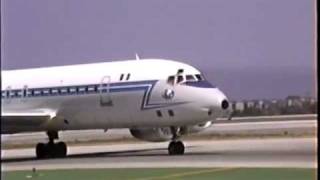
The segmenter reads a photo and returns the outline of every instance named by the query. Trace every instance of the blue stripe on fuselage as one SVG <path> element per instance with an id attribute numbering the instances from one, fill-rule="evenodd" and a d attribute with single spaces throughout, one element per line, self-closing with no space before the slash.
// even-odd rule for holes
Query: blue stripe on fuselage
<path id="1" fill-rule="evenodd" d="M 102 84 L 104 88 L 101 90 L 98 89 L 101 85 L 101 84 L 97 84 L 77 85 L 69 86 L 49 87 L 33 88 L 29 88 L 28 91 L 40 91 L 54 89 L 60 90 L 62 89 L 79 88 L 96 87 L 98 88 L 94 91 L 89 91 L 87 88 L 86 91 L 76 92 L 71 92 L 68 90 L 67 92 L 51 93 L 44 94 L 44 93 L 29 95 L 27 96 L 35 98 L 39 97 L 62 96 L 80 95 L 93 94 L 101 94 L 100 90 L 104 93 L 110 92 L 111 93 L 123 92 L 134 91 L 138 91 L 143 90 L 144 92 L 141 105 L 141 110 L 152 109 L 156 108 L 165 107 L 181 104 L 185 102 L 157 103 L 154 104 L 149 102 L 152 92 L 153 88 L 157 82 L 157 80 L 150 80 L 148 81 L 121 82 L 106 84 Z M 14 95 L 8 98 L 4 96 L 4 99 L 18 98 L 22 98 L 21 95 Z M 11 92 L 13 92 L 17 93 L 22 91 L 22 89 L 12 89 Z M 3 94 L 6 91 L 2 91 Z"/>

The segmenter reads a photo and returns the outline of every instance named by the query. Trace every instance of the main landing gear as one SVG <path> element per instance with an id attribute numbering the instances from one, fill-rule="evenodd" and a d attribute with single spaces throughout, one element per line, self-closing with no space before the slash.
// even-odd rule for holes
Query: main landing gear
<path id="1" fill-rule="evenodd" d="M 48 131 L 47 134 L 49 138 L 49 142 L 45 144 L 43 143 L 38 143 L 36 147 L 36 155 L 38 159 L 47 158 L 53 158 L 62 157 L 66 157 L 67 153 L 67 145 L 63 142 L 54 143 L 54 139 L 58 139 L 58 132 L 54 131 Z"/>
<path id="2" fill-rule="evenodd" d="M 175 127 L 172 127 L 170 128 L 173 135 L 172 140 L 169 144 L 168 149 L 169 155 L 183 155 L 185 151 L 185 147 L 182 141 L 178 140 L 179 137 L 178 136 L 179 129 Z"/>

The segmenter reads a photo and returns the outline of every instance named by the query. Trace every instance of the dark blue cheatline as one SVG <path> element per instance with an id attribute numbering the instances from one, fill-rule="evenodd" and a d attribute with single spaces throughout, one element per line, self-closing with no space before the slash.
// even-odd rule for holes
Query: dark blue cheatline
<path id="1" fill-rule="evenodd" d="M 152 93 L 152 90 L 158 80 L 151 80 L 149 81 L 122 82 L 106 84 L 94 84 L 84 85 L 70 86 L 52 87 L 30 88 L 28 90 L 28 94 L 27 98 L 45 97 L 56 96 L 71 96 L 80 95 L 97 94 L 110 92 L 111 93 L 125 92 L 134 91 L 144 91 L 144 93 L 141 105 L 141 110 L 153 109 L 157 108 L 166 107 L 187 103 L 185 102 L 180 102 L 150 103 L 150 97 Z M 10 92 L 10 97 L 7 96 L 8 91 L 2 91 L 2 98 L 7 99 L 22 98 L 21 93 L 23 93 L 23 89 L 11 89 Z"/>

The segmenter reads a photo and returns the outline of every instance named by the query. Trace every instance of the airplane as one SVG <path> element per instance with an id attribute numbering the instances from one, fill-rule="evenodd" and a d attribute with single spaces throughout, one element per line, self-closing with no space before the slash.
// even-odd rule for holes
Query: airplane
<path id="1" fill-rule="evenodd" d="M 37 143 L 35 150 L 36 158 L 54 158 L 67 156 L 67 146 L 65 142 L 55 142 L 59 139 L 58 131 L 75 130 L 128 128 L 133 137 L 146 141 L 155 142 L 170 141 L 168 148 L 168 155 L 182 155 L 185 151 L 185 146 L 180 137 L 184 135 L 199 132 L 211 126 L 213 121 L 229 108 L 229 101 L 224 93 L 206 80 L 201 72 L 192 66 L 178 61 L 159 59 L 138 59 L 132 60 L 73 65 L 2 71 L 1 90 L 2 94 L 1 103 L 1 134 L 10 134 L 28 132 L 46 132 L 48 139 L 48 143 Z"/>

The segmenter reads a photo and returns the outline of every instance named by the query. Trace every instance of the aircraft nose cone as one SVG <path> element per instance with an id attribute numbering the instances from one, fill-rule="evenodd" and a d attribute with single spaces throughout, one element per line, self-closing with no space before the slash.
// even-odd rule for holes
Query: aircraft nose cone
<path id="1" fill-rule="evenodd" d="M 221 103 L 221 108 L 224 110 L 228 108 L 229 107 L 229 103 L 225 98 Z"/>

